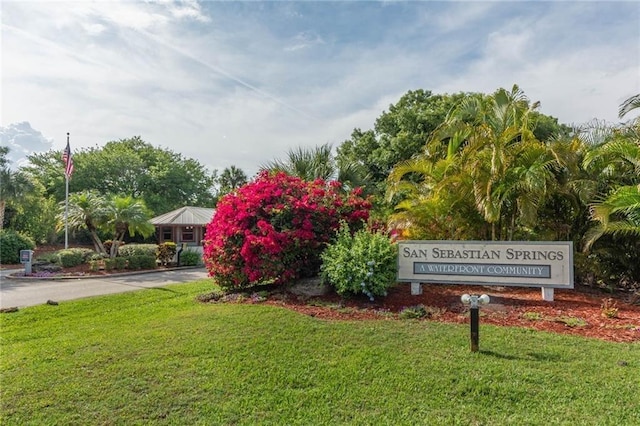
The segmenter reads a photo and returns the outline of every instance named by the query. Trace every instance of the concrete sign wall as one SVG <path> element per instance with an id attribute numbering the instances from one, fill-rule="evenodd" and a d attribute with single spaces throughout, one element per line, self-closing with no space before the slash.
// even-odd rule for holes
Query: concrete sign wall
<path id="1" fill-rule="evenodd" d="M 527 242 L 511 241 L 507 242 L 467 241 L 400 241 L 398 259 L 398 281 L 437 283 L 526 286 L 554 288 L 573 288 L 573 242 Z"/>

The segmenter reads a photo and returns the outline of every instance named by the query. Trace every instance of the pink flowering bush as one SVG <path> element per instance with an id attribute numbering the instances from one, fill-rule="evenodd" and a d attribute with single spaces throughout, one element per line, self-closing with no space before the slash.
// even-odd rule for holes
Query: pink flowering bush
<path id="1" fill-rule="evenodd" d="M 212 221 L 208 224 L 204 244 L 204 262 L 210 274 L 222 288 L 239 288 L 268 283 L 278 284 L 298 278 L 317 274 L 321 263 L 320 255 L 339 227 L 342 219 L 355 229 L 362 227 L 369 217 L 370 202 L 362 197 L 359 188 L 347 194 L 341 191 L 341 183 L 333 181 L 328 183 L 322 180 L 307 182 L 284 173 L 271 173 L 264 171 L 254 181 L 227 195 L 219 201 Z"/>

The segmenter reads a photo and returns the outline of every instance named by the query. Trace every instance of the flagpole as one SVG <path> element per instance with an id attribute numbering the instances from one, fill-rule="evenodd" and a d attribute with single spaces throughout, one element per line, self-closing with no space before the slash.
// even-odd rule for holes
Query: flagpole
<path id="1" fill-rule="evenodd" d="M 65 221 L 65 249 L 68 249 L 68 205 L 69 183 L 69 175 L 65 168 L 65 213 L 64 217 Z M 69 146 L 69 132 L 67 132 L 67 146 Z"/>

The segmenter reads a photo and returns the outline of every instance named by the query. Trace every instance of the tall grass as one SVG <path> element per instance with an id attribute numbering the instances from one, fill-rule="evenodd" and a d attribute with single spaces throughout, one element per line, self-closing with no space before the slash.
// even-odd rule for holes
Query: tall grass
<path id="1" fill-rule="evenodd" d="M 204 424 L 405 425 L 418 424 L 640 424 L 640 344 L 619 344 L 519 329 L 482 326 L 481 352 L 469 352 L 468 327 L 421 321 L 393 321 L 333 322 L 320 320 L 275 307 L 257 305 L 199 304 L 194 297 L 211 290 L 209 280 L 193 283 L 24 309 L 16 313 L 1 315 L 1 424 Z"/>

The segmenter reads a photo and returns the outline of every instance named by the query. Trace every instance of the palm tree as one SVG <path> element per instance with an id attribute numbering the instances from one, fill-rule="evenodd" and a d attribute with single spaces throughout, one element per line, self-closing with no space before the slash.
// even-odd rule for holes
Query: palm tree
<path id="1" fill-rule="evenodd" d="M 286 159 L 282 160 L 278 159 L 272 161 L 261 167 L 261 170 L 280 171 L 307 181 L 312 181 L 316 179 L 330 180 L 337 177 L 337 168 L 331 150 L 331 145 L 327 144 L 323 144 L 312 149 L 301 147 L 289 150 Z"/>
<path id="2" fill-rule="evenodd" d="M 269 162 L 261 166 L 261 170 L 281 172 L 298 177 L 306 181 L 313 181 L 317 179 L 321 179 L 325 181 L 336 180 L 340 182 L 344 185 L 343 189 L 352 189 L 358 187 L 365 187 L 371 183 L 368 178 L 361 165 L 353 163 L 339 163 L 332 152 L 332 148 L 330 144 L 324 144 L 313 148 L 299 147 L 288 151 L 286 159 L 283 160 L 279 159 Z"/>
<path id="3" fill-rule="evenodd" d="M 412 199 L 422 205 L 436 201 L 455 204 L 443 205 L 437 211 L 447 208 L 453 211 L 458 207 L 468 215 L 468 206 L 472 204 L 491 229 L 491 240 L 512 238 L 517 225 L 532 226 L 536 221 L 538 210 L 552 188 L 557 160 L 549 148 L 537 140 L 532 131 L 530 115 L 537 107 L 538 103 L 531 105 L 522 91 L 515 84 L 511 90 L 500 89 L 490 96 L 475 95 L 465 98 L 433 134 L 428 142 L 422 155 L 407 162 L 399 164 L 390 175 L 389 180 L 391 194 L 398 195 L 404 193 L 405 201 Z"/>
<path id="4" fill-rule="evenodd" d="M 640 237 L 640 139 L 638 132 L 640 121 L 636 120 L 623 127 L 612 132 L 612 138 L 605 143 L 591 151 L 586 157 L 584 163 L 585 168 L 593 168 L 597 165 L 601 175 L 610 178 L 607 182 L 610 189 L 608 193 L 599 200 L 591 204 L 590 209 L 591 219 L 597 223 L 586 233 L 584 251 L 589 250 L 600 237 L 607 234 L 617 236 Z M 640 108 L 640 95 L 635 95 L 626 100 L 620 107 L 620 119 L 635 108 Z"/>
<path id="5" fill-rule="evenodd" d="M 238 188 L 244 185 L 248 182 L 247 176 L 243 170 L 233 165 L 229 167 L 225 168 L 218 179 L 219 186 L 220 188 L 219 193 L 221 196 L 233 191 Z"/>
<path id="6" fill-rule="evenodd" d="M 34 187 L 32 183 L 22 171 L 13 171 L 8 166 L 9 161 L 6 157 L 9 151 L 9 148 L 5 146 L 1 146 L 0 149 L 0 230 L 3 230 L 5 210 L 7 203 L 18 199 L 28 192 L 32 191 Z"/>
<path id="7" fill-rule="evenodd" d="M 97 232 L 99 228 L 103 225 L 106 219 L 107 210 L 106 199 L 100 195 L 97 191 L 82 191 L 84 192 L 70 194 L 68 202 L 67 217 L 68 226 L 73 230 L 86 229 L 89 233 L 93 243 L 96 252 L 106 254 L 104 246 Z M 64 227 L 65 206 L 65 202 L 61 202 L 58 217 L 58 229 Z"/>
<path id="8" fill-rule="evenodd" d="M 144 203 L 141 199 L 136 199 L 130 196 L 114 196 L 111 201 L 106 205 L 105 212 L 106 221 L 104 225 L 114 232 L 114 237 L 110 252 L 112 258 L 117 255 L 119 245 L 121 245 L 127 232 L 132 236 L 136 234 L 141 234 L 144 238 L 154 234 L 155 228 L 149 221 L 150 215 Z"/>
<path id="9" fill-rule="evenodd" d="M 636 109 L 640 109 L 640 93 L 632 96 L 627 99 L 620 105 L 619 112 L 619 118 L 623 118 L 625 116 L 630 112 Z"/>
<path id="10" fill-rule="evenodd" d="M 598 223 L 585 234 L 585 244 L 584 249 L 589 250 L 595 241 L 606 234 L 617 236 L 624 236 L 636 238 L 640 237 L 640 184 L 633 186 L 622 186 L 616 189 L 609 194 L 600 202 L 593 203 L 590 210 L 592 219 Z"/>

